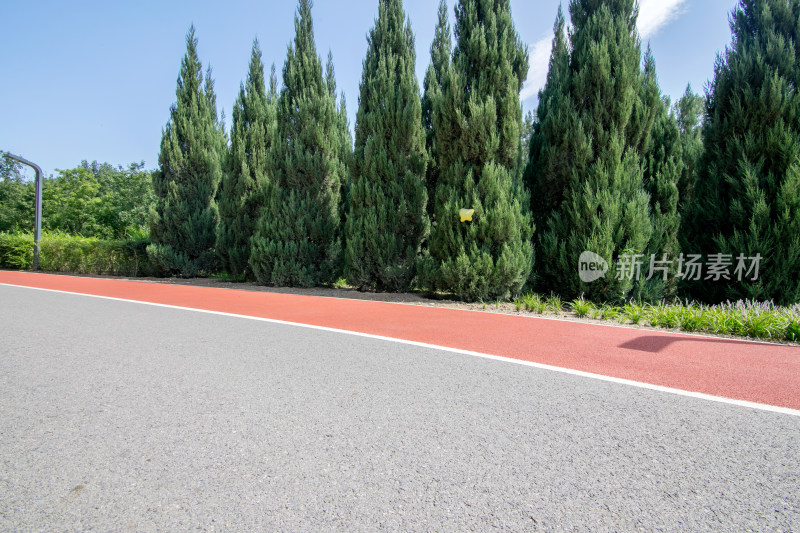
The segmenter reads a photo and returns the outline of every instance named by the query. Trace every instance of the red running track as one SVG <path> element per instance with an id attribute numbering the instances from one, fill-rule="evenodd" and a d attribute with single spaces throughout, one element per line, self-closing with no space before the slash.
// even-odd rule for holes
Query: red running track
<path id="1" fill-rule="evenodd" d="M 0 283 L 147 302 L 285 321 L 390 337 L 494 355 L 695 392 L 800 410 L 800 348 L 662 332 L 441 308 L 251 291 L 20 272 L 0 271 Z"/>

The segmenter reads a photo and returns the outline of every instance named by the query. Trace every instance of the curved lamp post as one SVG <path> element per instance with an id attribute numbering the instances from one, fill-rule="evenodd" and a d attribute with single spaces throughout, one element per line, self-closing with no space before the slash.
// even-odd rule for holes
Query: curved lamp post
<path id="1" fill-rule="evenodd" d="M 36 175 L 35 182 L 35 214 L 34 245 L 33 270 L 40 270 L 40 256 L 39 252 L 41 233 L 42 196 L 42 187 L 43 173 L 41 167 L 21 157 L 6 152 L 4 156 L 23 164 L 32 167 L 35 171 Z"/>

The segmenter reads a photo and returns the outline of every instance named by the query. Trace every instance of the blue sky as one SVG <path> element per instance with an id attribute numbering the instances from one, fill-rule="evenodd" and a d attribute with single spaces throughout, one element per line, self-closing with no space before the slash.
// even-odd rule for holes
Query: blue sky
<path id="1" fill-rule="evenodd" d="M 259 38 L 267 67 L 274 62 L 279 73 L 294 32 L 295 1 L 230 0 L 226 3 L 205 1 L 56 1 L 4 0 L 0 12 L 4 27 L 0 37 L 0 63 L 3 75 L 0 85 L 0 148 L 38 162 L 47 174 L 77 165 L 84 159 L 123 165 L 144 160 L 146 168 L 156 168 L 160 136 L 175 98 L 176 81 L 185 46 L 185 33 L 192 22 L 196 26 L 201 61 L 212 66 L 216 85 L 218 107 L 224 109 L 228 128 L 239 85 L 246 75 L 253 37 Z M 716 56 L 730 41 L 728 17 L 737 0 L 642 0 L 639 25 L 645 45 L 651 43 L 662 91 L 676 99 L 689 83 L 699 92 L 712 76 Z M 333 54 L 339 91 L 345 91 L 352 128 L 357 104 L 362 61 L 366 50 L 366 36 L 377 14 L 378 0 L 316 0 L 313 11 L 317 45 L 324 62 L 329 48 Z M 520 37 L 530 45 L 531 69 L 523 94 L 526 109 L 534 109 L 537 90 L 545 78 L 553 23 L 560 0 L 511 0 L 512 11 Z M 429 49 L 435 28 L 438 0 L 405 0 L 404 5 L 416 37 L 417 73 L 420 84 L 429 61 Z M 454 1 L 448 1 L 452 24 Z"/>

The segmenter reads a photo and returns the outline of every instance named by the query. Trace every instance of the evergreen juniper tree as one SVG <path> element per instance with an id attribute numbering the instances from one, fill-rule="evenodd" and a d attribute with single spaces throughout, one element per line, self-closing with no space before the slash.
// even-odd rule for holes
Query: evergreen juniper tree
<path id="1" fill-rule="evenodd" d="M 528 208 L 528 198 L 515 175 L 522 122 L 519 94 L 528 70 L 528 53 L 514 28 L 508 0 L 460 0 L 456 7 L 456 45 L 451 63 L 442 79 L 442 96 L 433 100 L 434 154 L 439 169 L 430 242 L 430 257 L 426 264 L 424 280 L 431 286 L 469 300 L 506 297 L 520 290 L 530 273 L 532 260 L 532 225 Z M 462 217 L 461 210 L 475 210 L 470 216 Z"/>
<path id="2" fill-rule="evenodd" d="M 573 26 L 570 36 L 570 55 L 566 81 L 562 77 L 558 87 L 566 87 L 557 115 L 549 108 L 537 129 L 545 138 L 543 156 L 530 164 L 543 167 L 534 182 L 533 194 L 545 198 L 544 205 L 537 209 L 541 231 L 537 253 L 537 271 L 540 286 L 571 298 L 585 293 L 591 299 L 618 301 L 627 297 L 633 286 L 635 272 L 615 272 L 613 266 L 621 256 L 645 255 L 651 236 L 650 199 L 643 182 L 643 156 L 660 100 L 653 74 L 641 69 L 641 47 L 636 26 L 637 13 L 634 0 L 571 0 L 569 8 Z M 585 250 L 603 256 L 612 268 L 605 277 L 592 283 L 584 283 L 578 276 L 579 258 Z M 563 127 L 545 122 L 564 120 Z M 557 64 L 563 66 L 563 56 Z"/>
<path id="3" fill-rule="evenodd" d="M 251 267 L 259 282 L 274 285 L 309 286 L 331 282 L 341 269 L 340 204 L 341 186 L 346 170 L 342 161 L 341 119 L 330 84 L 323 78 L 323 68 L 315 46 L 311 10 L 312 0 L 301 0 L 295 19 L 295 39 L 289 47 L 283 70 L 283 83 L 277 103 L 277 132 L 274 147 L 270 155 L 272 177 L 266 194 L 267 204 L 259 221 L 252 242 Z"/>
<path id="4" fill-rule="evenodd" d="M 534 222 L 543 230 L 543 224 L 554 210 L 559 208 L 563 200 L 569 179 L 568 169 L 573 152 L 579 147 L 584 147 L 586 140 L 579 120 L 569 97 L 569 72 L 570 51 L 565 28 L 565 20 L 560 4 L 556 18 L 548 73 L 544 87 L 539 93 L 537 112 L 529 142 L 529 151 L 524 179 L 530 190 L 531 208 Z M 541 237 L 541 231 L 536 237 Z"/>
<path id="5" fill-rule="evenodd" d="M 699 166 L 703 153 L 702 126 L 705 103 L 704 97 L 693 92 L 689 83 L 683 96 L 675 103 L 674 112 L 680 134 L 681 148 L 683 164 L 683 171 L 678 185 L 679 193 L 679 209 L 682 213 L 691 203 L 691 198 L 695 181 L 699 170 Z"/>
<path id="6" fill-rule="evenodd" d="M 364 62 L 356 124 L 356 138 L 352 169 L 352 185 L 349 192 L 349 209 L 346 225 L 345 274 L 350 284 L 363 289 L 403 291 L 410 287 L 423 241 L 427 236 L 429 225 L 426 209 L 425 170 L 426 164 L 425 133 L 421 120 L 421 108 L 415 69 L 414 37 L 403 9 L 402 0 L 379 0 L 379 15 L 368 37 L 368 49 Z"/>
<path id="7" fill-rule="evenodd" d="M 246 84 L 242 84 L 233 111 L 230 150 L 219 193 L 219 204 L 220 220 L 217 236 L 217 251 L 222 261 L 223 268 L 234 277 L 249 273 L 250 243 L 256 222 L 263 208 L 263 194 L 269 179 L 268 156 L 273 143 L 276 124 L 275 116 L 276 112 L 277 82 L 273 65 L 268 91 L 265 82 L 261 52 L 257 39 L 253 44 L 249 69 Z"/>
<path id="8" fill-rule="evenodd" d="M 428 197 L 428 213 L 432 215 L 436 188 L 438 166 L 435 154 L 435 131 L 433 125 L 433 113 L 434 101 L 442 96 L 442 78 L 449 68 L 452 43 L 450 25 L 448 19 L 446 0 L 439 1 L 437 24 L 433 41 L 430 49 L 431 61 L 424 78 L 423 85 L 423 94 L 421 102 L 423 124 L 426 136 L 426 150 L 428 154 L 428 162 L 426 170 L 426 186 Z"/>
<path id="9" fill-rule="evenodd" d="M 178 100 L 170 109 L 170 118 L 162 135 L 158 169 L 152 176 L 157 205 L 151 214 L 151 243 L 147 251 L 154 262 L 167 272 L 187 277 L 211 272 L 217 267 L 217 258 L 214 250 L 218 213 L 215 197 L 221 176 L 221 158 L 226 147 L 224 128 L 217 116 L 215 96 L 209 67 L 204 81 L 201 64 L 197 55 L 197 41 L 193 25 L 186 36 L 187 50 L 182 62 L 176 95 Z"/>
<path id="10" fill-rule="evenodd" d="M 350 170 L 353 152 L 353 143 L 348 121 L 345 95 L 342 90 L 337 110 L 338 116 L 338 120 L 336 134 L 340 148 L 339 157 L 346 172 L 342 180 L 339 209 L 340 219 L 340 228 L 344 228 L 349 204 L 349 193 L 351 182 Z M 335 97 L 337 92 L 335 77 L 335 69 L 332 54 L 329 50 L 326 66 L 325 81 L 331 94 Z"/>
<path id="11" fill-rule="evenodd" d="M 642 275 L 638 281 L 634 280 L 634 296 L 641 301 L 658 301 L 676 296 L 677 287 L 677 261 L 680 251 L 678 236 L 680 225 L 680 216 L 678 212 L 679 192 L 678 187 L 684 168 L 680 132 L 675 115 L 670 113 L 670 102 L 668 97 L 663 97 L 657 107 L 652 129 L 644 149 L 643 160 L 643 174 L 644 186 L 649 196 L 652 230 L 649 242 L 643 253 Z M 655 83 L 655 64 L 651 53 L 648 48 L 645 61 L 646 76 L 652 77 L 650 83 Z M 664 271 L 655 269 L 651 271 L 651 267 L 662 267 Z M 652 261 L 667 261 L 667 263 L 649 263 Z"/>
<path id="12" fill-rule="evenodd" d="M 731 15 L 732 43 L 718 59 L 708 95 L 704 133 L 705 152 L 695 190 L 688 233 L 692 252 L 704 255 L 723 254 L 730 262 L 730 281 L 704 279 L 693 285 L 695 296 L 708 300 L 750 298 L 788 304 L 800 302 L 800 90 L 800 0 L 741 0 Z M 758 255 L 762 257 L 758 280 L 752 281 L 755 271 L 747 272 Z M 742 281 L 736 272 L 740 255 L 743 261 Z"/>

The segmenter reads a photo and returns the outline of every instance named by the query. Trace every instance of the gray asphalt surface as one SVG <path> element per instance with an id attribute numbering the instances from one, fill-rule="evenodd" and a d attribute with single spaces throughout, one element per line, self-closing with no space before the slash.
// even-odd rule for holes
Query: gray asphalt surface
<path id="1" fill-rule="evenodd" d="M 396 343 L 303 328 L 94 298 L 0 286 L 0 530 L 80 531 L 219 530 L 342 531 L 400 530 L 405 531 L 800 531 L 800 418 L 787 416 Z"/>

